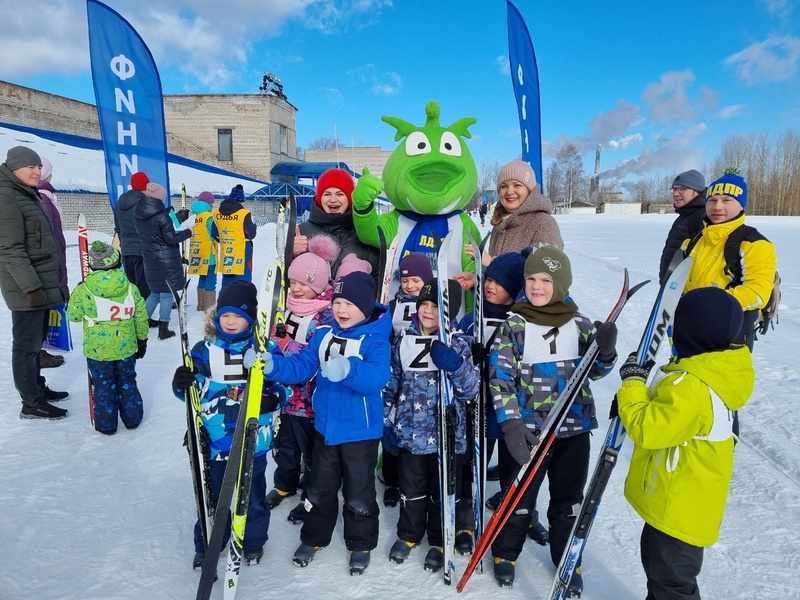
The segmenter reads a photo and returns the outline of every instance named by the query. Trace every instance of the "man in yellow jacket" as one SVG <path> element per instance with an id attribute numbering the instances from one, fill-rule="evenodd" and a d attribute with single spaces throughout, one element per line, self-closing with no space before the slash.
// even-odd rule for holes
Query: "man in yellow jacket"
<path id="1" fill-rule="evenodd" d="M 773 288 L 777 259 L 774 245 L 756 231 L 740 243 L 741 279 L 726 270 L 724 248 L 729 236 L 745 223 L 745 209 L 747 205 L 747 184 L 741 176 L 734 174 L 726 174 L 709 185 L 707 193 L 705 226 L 699 239 L 692 245 L 687 240 L 682 247 L 690 247 L 689 255 L 695 258 L 684 292 L 703 287 L 713 286 L 726 290 L 739 301 L 745 313 L 742 329 L 737 342 L 745 344 L 752 350 L 758 310 L 766 306 Z"/>
<path id="2" fill-rule="evenodd" d="M 625 497 L 645 522 L 641 538 L 641 559 L 647 579 L 648 599 L 700 600 L 697 578 L 702 566 L 704 546 L 713 545 L 718 539 L 733 468 L 734 444 L 732 412 L 745 405 L 753 389 L 755 376 L 750 352 L 745 346 L 732 343 L 739 333 L 743 317 L 741 306 L 732 295 L 718 288 L 707 287 L 690 291 L 682 297 L 675 312 L 673 341 L 677 356 L 659 370 L 661 379 L 648 390 L 646 383 L 651 365 L 639 366 L 633 354 L 620 369 L 622 384 L 616 399 L 619 416 L 635 446 L 625 486 Z"/>

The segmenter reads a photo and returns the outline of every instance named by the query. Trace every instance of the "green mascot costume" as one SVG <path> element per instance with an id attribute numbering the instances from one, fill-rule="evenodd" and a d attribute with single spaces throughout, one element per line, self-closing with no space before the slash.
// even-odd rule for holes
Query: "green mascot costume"
<path id="1" fill-rule="evenodd" d="M 378 228 L 382 230 L 388 245 L 398 236 L 398 250 L 391 259 L 394 274 L 403 257 L 412 252 L 420 252 L 429 257 L 435 270 L 437 250 L 441 240 L 452 230 L 465 243 L 469 242 L 468 234 L 480 242 L 480 235 L 476 225 L 461 209 L 469 203 L 477 187 L 478 174 L 474 160 L 464 140 L 471 137 L 468 128 L 478 120 L 472 117 L 461 118 L 448 127 L 440 127 L 440 107 L 436 101 L 429 101 L 425 107 L 426 123 L 421 127 L 395 117 L 385 116 L 381 119 L 397 130 L 395 141 L 405 139 L 395 150 L 384 167 L 382 180 L 365 169 L 352 194 L 354 222 L 359 239 L 365 244 L 380 247 Z M 453 244 L 453 256 L 449 257 L 449 276 L 474 269 L 474 261 L 463 249 L 463 244 Z M 373 203 L 382 189 L 394 207 L 393 211 L 379 216 Z M 389 292 L 392 297 L 400 285 L 395 275 Z"/>

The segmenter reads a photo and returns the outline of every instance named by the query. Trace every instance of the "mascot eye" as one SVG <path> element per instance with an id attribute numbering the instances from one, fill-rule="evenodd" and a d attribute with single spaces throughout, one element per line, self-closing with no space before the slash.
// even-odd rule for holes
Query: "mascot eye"
<path id="1" fill-rule="evenodd" d="M 431 151 L 431 145 L 426 135 L 418 130 L 410 134 L 406 139 L 405 146 L 407 156 L 414 156 L 432 152 Z"/>
<path id="2" fill-rule="evenodd" d="M 461 156 L 461 145 L 456 135 L 451 132 L 447 131 L 442 136 L 440 144 L 440 153 L 456 157 Z"/>

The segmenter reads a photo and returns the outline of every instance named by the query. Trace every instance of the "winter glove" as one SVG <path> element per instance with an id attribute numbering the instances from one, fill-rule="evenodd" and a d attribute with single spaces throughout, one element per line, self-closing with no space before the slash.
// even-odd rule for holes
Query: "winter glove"
<path id="1" fill-rule="evenodd" d="M 338 346 L 333 346 L 330 351 L 330 359 L 322 364 L 320 369 L 323 376 L 332 382 L 339 382 L 346 378 L 350 371 L 350 362 L 348 358 L 341 356 Z"/>
<path id="2" fill-rule="evenodd" d="M 476 366 L 484 362 L 489 355 L 491 351 L 482 344 L 476 342 L 472 344 L 471 349 L 472 354 L 473 362 Z"/>
<path id="3" fill-rule="evenodd" d="M 646 383 L 651 369 L 654 365 L 654 361 L 651 359 L 647 361 L 644 365 L 639 365 L 637 361 L 636 353 L 631 353 L 619 370 L 620 376 L 623 382 L 631 380 Z"/>
<path id="4" fill-rule="evenodd" d="M 609 415 L 609 419 L 613 419 L 619 416 L 618 409 L 618 403 L 617 396 L 615 395 L 612 401 L 610 408 Z"/>
<path id="5" fill-rule="evenodd" d="M 33 291 L 26 294 L 29 304 L 33 307 L 40 306 L 44 306 L 47 302 L 47 298 L 43 288 L 38 289 Z"/>
<path id="6" fill-rule="evenodd" d="M 459 353 L 439 340 L 435 340 L 432 344 L 430 353 L 432 361 L 437 368 L 449 372 L 456 371 L 461 365 L 463 361 Z"/>
<path id="7" fill-rule="evenodd" d="M 182 223 L 186 221 L 189 217 L 190 212 L 188 208 L 183 208 L 175 212 L 176 218 L 177 218 L 179 223 Z"/>
<path id="8" fill-rule="evenodd" d="M 383 189 L 384 185 L 383 181 L 379 178 L 370 174 L 369 169 L 364 167 L 361 178 L 358 181 L 352 194 L 353 208 L 360 210 L 364 210 L 370 207 Z"/>
<path id="9" fill-rule="evenodd" d="M 142 340 L 137 340 L 137 346 L 136 359 L 143 359 L 146 353 L 147 345 L 147 338 Z"/>
<path id="10" fill-rule="evenodd" d="M 246 350 L 243 356 L 242 361 L 243 367 L 248 370 L 252 367 L 255 362 L 256 358 L 256 354 L 255 350 L 251 347 Z"/>
<path id="11" fill-rule="evenodd" d="M 598 359 L 604 362 L 610 362 L 616 357 L 617 328 L 615 323 L 611 322 L 606 322 L 594 321 L 595 331 L 595 341 L 597 342 L 599 350 Z"/>
<path id="12" fill-rule="evenodd" d="M 525 422 L 520 418 L 513 418 L 499 424 L 503 432 L 504 438 L 508 450 L 514 460 L 521 465 L 527 464 L 531 459 L 531 447 L 536 447 L 539 443 L 539 439 L 532 429 L 528 428 Z"/>
<path id="13" fill-rule="evenodd" d="M 195 375 L 196 371 L 186 366 L 180 366 L 175 371 L 172 382 L 172 386 L 177 389 L 188 390 L 195 382 Z"/>
<path id="14" fill-rule="evenodd" d="M 266 352 L 262 357 L 264 364 L 264 374 L 269 375 L 274 369 L 274 360 L 272 355 L 270 352 Z"/>
<path id="15" fill-rule="evenodd" d="M 284 402 L 286 398 L 286 389 L 282 386 L 278 384 L 274 384 L 266 388 L 262 393 L 261 410 L 261 414 L 271 413 L 277 410 Z"/>

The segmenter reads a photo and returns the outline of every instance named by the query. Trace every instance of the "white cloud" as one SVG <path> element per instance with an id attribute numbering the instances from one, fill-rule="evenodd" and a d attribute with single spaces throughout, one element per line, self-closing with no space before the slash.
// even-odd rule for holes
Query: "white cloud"
<path id="1" fill-rule="evenodd" d="M 361 82 L 367 84 L 370 92 L 376 95 L 380 95 L 387 96 L 397 94 L 403 87 L 403 79 L 397 72 L 380 72 L 375 64 L 368 63 L 359 67 L 349 70 L 347 74 L 354 77 Z"/>
<path id="2" fill-rule="evenodd" d="M 746 104 L 734 104 L 722 108 L 715 116 L 717 118 L 722 120 L 732 118 L 737 116 L 741 114 L 744 109 L 749 105 Z"/>
<path id="3" fill-rule="evenodd" d="M 575 146 L 579 154 L 584 154 L 600 145 L 606 145 L 614 138 L 622 135 L 640 121 L 639 114 L 639 107 L 629 103 L 624 100 L 619 100 L 615 108 L 605 113 L 598 113 L 588 124 L 592 131 L 591 135 L 572 137 L 562 136 L 554 143 L 543 141 L 543 156 L 555 157 L 560 150 L 570 144 Z"/>
<path id="4" fill-rule="evenodd" d="M 636 142 L 643 142 L 643 136 L 639 133 L 628 135 L 623 137 L 618 140 L 609 140 L 605 146 L 606 148 L 613 149 L 622 149 L 626 148 L 630 144 Z"/>
<path id="5" fill-rule="evenodd" d="M 695 77 L 691 70 L 666 72 L 662 74 L 659 82 L 651 82 L 646 86 L 641 95 L 642 99 L 652 106 L 649 117 L 653 121 L 670 120 L 668 121 L 687 122 L 693 120 L 696 116 L 688 97 L 686 87 L 694 81 Z"/>
<path id="6" fill-rule="evenodd" d="M 770 14 L 783 20 L 788 19 L 793 11 L 793 2 L 790 0 L 762 0 L 767 10 Z"/>
<path id="7" fill-rule="evenodd" d="M 760 83 L 778 82 L 788 80 L 794 77 L 800 63 L 800 38 L 793 36 L 776 36 L 753 44 L 741 51 L 728 57 L 724 62 L 726 66 L 735 68 L 738 76 L 749 85 Z"/>
<path id="8" fill-rule="evenodd" d="M 501 55 L 494 58 L 494 63 L 497 67 L 500 73 L 506 76 L 510 76 L 510 63 L 509 59 L 507 55 Z"/>

